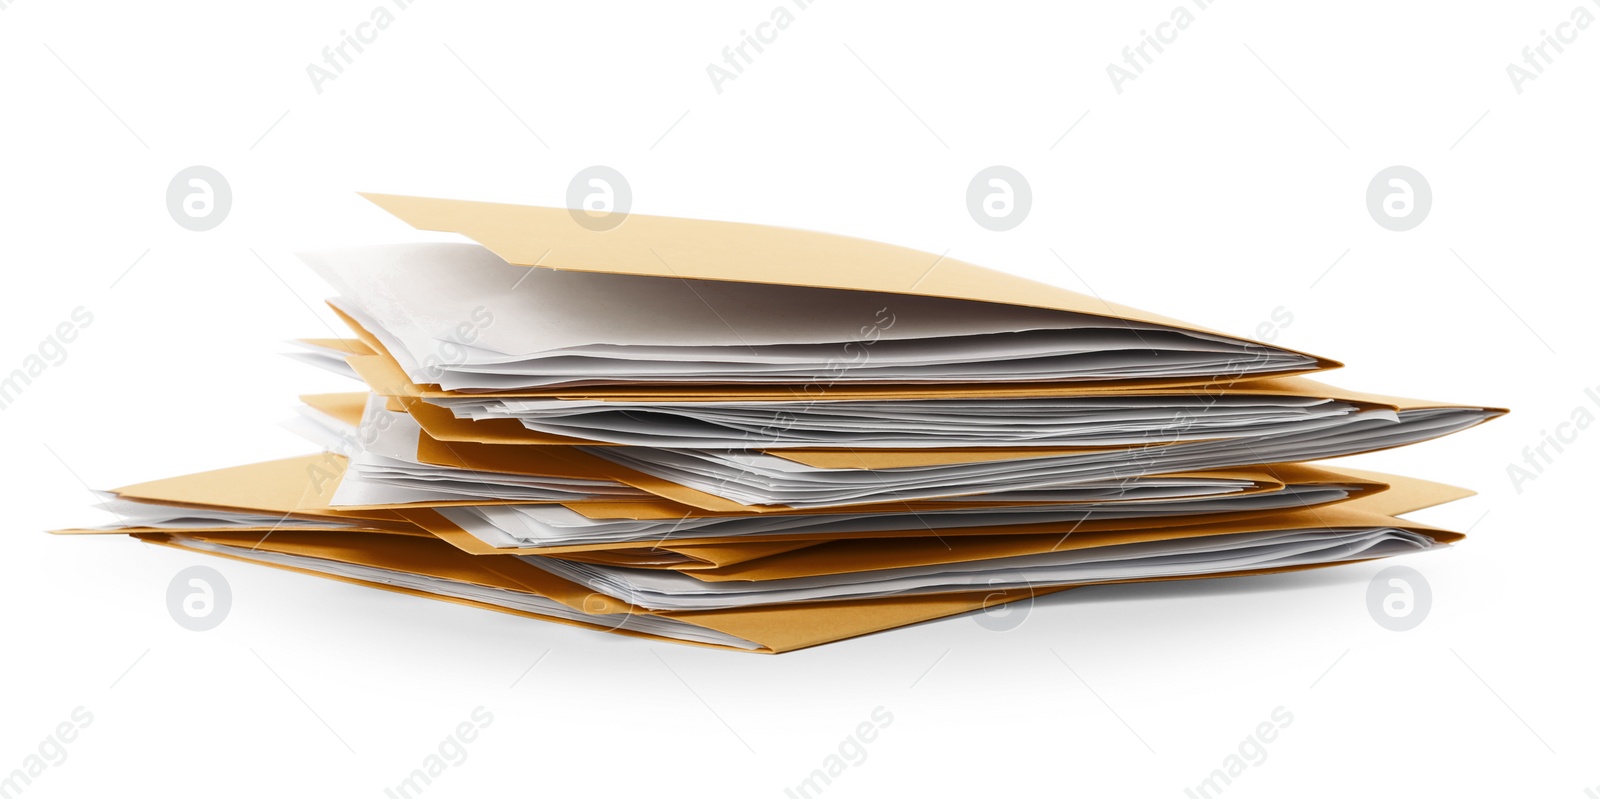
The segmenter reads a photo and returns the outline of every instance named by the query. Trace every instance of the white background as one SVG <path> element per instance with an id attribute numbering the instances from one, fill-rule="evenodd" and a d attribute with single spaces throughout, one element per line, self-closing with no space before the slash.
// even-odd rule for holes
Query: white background
<path id="1" fill-rule="evenodd" d="M 259 4 L 0 1 L 1 373 L 17 367 L 79 305 L 94 315 L 67 353 L 0 414 L 8 518 L 0 551 L 0 774 L 17 767 L 80 705 L 94 720 L 24 796 L 383 796 L 480 705 L 495 719 L 424 795 L 784 796 L 881 705 L 894 719 L 824 796 L 1006 794 L 1184 796 L 1281 705 L 1294 719 L 1223 796 L 1496 795 L 1579 797 L 1600 786 L 1594 569 L 1600 554 L 1592 510 L 1600 430 L 1585 430 L 1518 492 L 1506 469 L 1581 406 L 1596 417 L 1595 236 L 1600 25 L 1584 31 L 1518 94 L 1505 70 L 1581 1 L 1543 0 L 1469 10 L 1458 3 L 1283 4 L 1225 0 L 1206 10 L 1118 94 L 1105 70 L 1180 1 L 1142 0 L 1066 10 L 1055 4 L 814 4 L 718 94 L 705 70 L 780 0 L 694 4 L 416 3 L 319 93 L 305 72 L 380 0 Z M 43 529 L 104 521 L 85 491 L 307 451 L 281 427 L 302 393 L 355 387 L 279 356 L 288 338 L 332 335 L 325 290 L 291 255 L 304 247 L 424 239 L 354 195 L 369 190 L 561 206 L 572 174 L 595 163 L 618 168 L 633 185 L 634 211 L 781 224 L 866 236 L 985 264 L 1242 335 L 1287 310 L 1276 342 L 1348 362 L 1328 380 L 1351 388 L 1514 408 L 1511 416 L 1445 440 L 1341 462 L 1472 486 L 1481 495 L 1416 517 L 1472 532 L 1453 550 L 1405 559 L 1432 585 L 1432 614 L 1415 631 L 1392 633 L 1370 618 L 1364 596 L 1378 564 L 1258 579 L 1077 590 L 1041 601 L 1008 633 L 960 617 L 774 658 L 645 643 L 112 539 L 45 536 Z M 233 612 L 215 631 L 191 633 L 168 618 L 164 592 L 176 571 L 199 562 L 217 567 L 233 586 Z M 967 181 L 989 164 L 1012 165 L 1032 183 L 1034 206 L 1021 227 L 999 234 L 977 226 L 964 208 Z M 233 210 L 219 228 L 198 234 L 175 225 L 164 205 L 168 180 L 193 163 L 217 168 L 232 185 Z M 1432 213 L 1409 233 L 1381 229 L 1364 206 L 1368 180 L 1394 163 L 1417 168 L 1432 185 Z"/>

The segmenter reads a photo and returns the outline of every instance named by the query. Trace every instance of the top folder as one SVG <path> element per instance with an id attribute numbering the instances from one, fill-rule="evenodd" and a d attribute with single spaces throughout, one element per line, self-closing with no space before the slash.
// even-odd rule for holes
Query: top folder
<path id="1" fill-rule="evenodd" d="M 376 338 L 415 384 L 466 393 L 493 393 L 577 387 L 886 385 L 939 387 L 954 384 L 1087 384 L 1194 385 L 1309 372 L 1339 365 L 1334 361 L 1225 334 L 930 253 L 850 237 L 749 224 L 632 215 L 608 231 L 591 231 L 564 209 L 368 194 L 371 200 L 417 228 L 460 233 L 481 244 L 423 244 L 361 248 L 301 255 L 341 293 L 333 305 Z"/>

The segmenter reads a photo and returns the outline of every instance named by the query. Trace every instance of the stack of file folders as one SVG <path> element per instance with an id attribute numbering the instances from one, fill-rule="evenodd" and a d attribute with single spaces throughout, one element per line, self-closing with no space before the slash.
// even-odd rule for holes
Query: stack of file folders
<path id="1" fill-rule="evenodd" d="M 306 396 L 290 427 L 322 448 L 322 453 L 144 483 L 103 495 L 118 524 L 61 533 L 124 533 L 147 541 L 339 580 L 627 635 L 777 653 L 996 606 L 1083 585 L 1281 573 L 1449 546 L 1463 536 L 1398 517 L 1472 492 L 1423 480 L 1304 462 L 1421 442 L 1483 423 L 1503 409 L 1397 398 L 1338 389 L 1302 376 L 1339 364 L 923 252 L 846 237 L 754 225 L 632 215 L 605 231 L 569 210 L 372 194 L 369 199 L 418 229 L 457 233 L 474 242 L 376 246 L 301 255 L 337 292 L 330 304 L 354 338 L 300 341 L 295 357 L 364 381 L 367 392 Z"/>

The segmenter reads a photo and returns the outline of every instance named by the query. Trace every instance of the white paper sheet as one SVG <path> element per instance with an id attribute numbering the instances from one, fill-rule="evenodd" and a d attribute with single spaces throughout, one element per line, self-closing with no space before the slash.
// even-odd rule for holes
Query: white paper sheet
<path id="1" fill-rule="evenodd" d="M 1072 550 L 1009 558 L 777 580 L 709 582 L 680 572 L 593 565 L 540 556 L 523 556 L 524 560 L 546 570 L 632 604 L 653 610 L 731 608 L 791 602 L 945 592 L 972 589 L 1040 588 L 1153 577 L 1194 576 L 1246 570 L 1349 561 L 1409 553 L 1439 546 L 1426 535 L 1392 528 L 1339 528 L 1282 530 L 1156 541 Z"/>
<path id="2" fill-rule="evenodd" d="M 634 542 L 657 545 L 675 540 L 701 538 L 757 540 L 766 535 L 805 533 L 821 535 L 857 535 L 870 532 L 915 531 L 925 535 L 943 535 L 959 529 L 1015 525 L 1051 525 L 1067 532 L 1083 521 L 1257 512 L 1302 507 L 1345 499 L 1355 488 L 1337 485 L 1287 486 L 1279 491 L 1239 494 L 1248 481 L 1220 481 L 1209 489 L 1199 486 L 1188 488 L 1189 498 L 1148 497 L 1133 480 L 1104 487 L 1105 502 L 932 510 L 750 515 L 742 517 L 689 517 L 665 520 L 593 519 L 558 505 L 458 506 L 437 511 L 485 543 L 502 547 L 567 545 Z"/>
<path id="3" fill-rule="evenodd" d="M 435 243 L 356 248 L 308 253 L 299 256 L 340 292 L 334 303 L 381 340 L 414 381 L 467 391 L 628 382 L 952 382 L 1236 376 L 1310 368 L 1314 359 L 1275 347 L 1154 325 L 1059 311 L 953 299 L 725 281 L 698 281 L 512 266 L 479 245 Z"/>
<path id="4" fill-rule="evenodd" d="M 1156 474 L 1334 457 L 1428 440 L 1480 423 L 1489 412 L 1471 407 L 1402 411 L 1366 410 L 1338 417 L 1337 423 L 1270 436 L 1250 436 L 1008 460 L 879 470 L 817 468 L 761 452 L 637 447 L 584 447 L 586 452 L 668 480 L 747 505 L 778 505 L 802 508 L 821 508 L 860 503 L 976 495 L 996 491 L 1010 492 Z"/>

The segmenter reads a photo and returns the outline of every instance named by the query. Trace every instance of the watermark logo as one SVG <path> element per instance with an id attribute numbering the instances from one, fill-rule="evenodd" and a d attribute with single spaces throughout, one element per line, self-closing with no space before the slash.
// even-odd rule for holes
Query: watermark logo
<path id="1" fill-rule="evenodd" d="M 884 332 L 892 328 L 896 321 L 896 315 L 885 306 L 875 312 L 872 324 L 859 326 L 855 340 L 846 342 L 842 348 L 842 357 L 829 358 L 813 379 L 804 386 L 803 390 L 808 396 L 819 397 L 827 393 L 848 371 L 866 366 L 870 360 L 870 347 L 881 339 Z"/>
<path id="2" fill-rule="evenodd" d="M 1525 485 L 1543 475 L 1547 467 L 1553 464 L 1556 457 L 1565 452 L 1566 447 L 1575 443 L 1581 433 L 1590 427 L 1596 420 L 1595 414 L 1587 407 L 1580 404 L 1572 409 L 1568 419 L 1556 425 L 1554 431 L 1545 428 L 1540 431 L 1540 442 L 1536 445 L 1525 446 L 1522 450 L 1522 463 L 1508 463 L 1506 467 L 1508 477 L 1517 495 L 1523 493 Z M 1600 409 L 1600 394 L 1593 386 L 1584 389 L 1587 399 Z"/>
<path id="3" fill-rule="evenodd" d="M 307 464 L 306 471 L 312 490 L 320 495 L 325 492 L 329 483 L 341 479 L 351 460 L 379 441 L 400 417 L 388 409 L 379 409 L 372 413 L 364 413 L 353 435 L 343 431 L 338 433 L 339 442 L 324 450 L 316 461 Z M 409 375 L 420 382 L 437 382 L 446 372 L 446 366 L 461 364 L 466 356 L 466 347 L 472 344 L 482 332 L 494 323 L 494 313 L 485 306 L 476 306 L 465 319 L 436 336 L 434 350 L 419 359 L 417 372 Z M 402 396 L 409 387 L 405 384 L 372 387 L 376 393 L 386 396 Z"/>
<path id="4" fill-rule="evenodd" d="M 820 795 L 852 766 L 858 767 L 866 762 L 868 755 L 867 745 L 877 739 L 881 731 L 891 725 L 894 719 L 893 714 L 881 705 L 872 710 L 869 719 L 858 724 L 850 735 L 840 742 L 835 752 L 827 755 L 819 766 L 793 787 L 785 787 L 784 795 L 796 799 L 807 799 Z"/>
<path id="5" fill-rule="evenodd" d="M 1185 788 L 1184 795 L 1194 799 L 1205 799 L 1218 796 L 1251 767 L 1263 765 L 1268 759 L 1268 744 L 1276 741 L 1282 730 L 1293 724 L 1294 716 L 1282 706 L 1277 706 L 1271 713 L 1268 720 L 1263 721 L 1238 745 L 1236 752 L 1228 754 L 1223 760 L 1220 766 L 1193 787 Z"/>
<path id="6" fill-rule="evenodd" d="M 1035 598 L 1033 586 L 1022 573 L 1015 571 L 1004 571 L 988 577 L 987 585 L 995 590 L 986 595 L 979 610 L 973 616 L 974 621 L 985 629 L 996 632 L 1008 632 L 1021 626 L 1030 614 Z M 1018 583 L 1026 596 L 1016 597 Z"/>
<path id="7" fill-rule="evenodd" d="M 1382 570 L 1371 579 L 1366 594 L 1369 613 L 1375 622 L 1387 629 L 1400 632 L 1411 630 L 1423 623 L 1431 608 L 1431 588 L 1423 575 L 1414 569 L 1404 566 L 1392 566 Z"/>
<path id="8" fill-rule="evenodd" d="M 169 214 L 178 225 L 192 231 L 200 232 L 209 231 L 222 223 L 231 209 L 231 189 L 227 181 L 219 171 L 208 166 L 194 165 L 179 171 L 172 179 L 167 188 L 166 201 Z"/>
<path id="9" fill-rule="evenodd" d="M 395 12 L 407 10 L 415 0 L 391 0 L 394 11 L 383 5 L 376 6 L 370 12 L 367 19 L 354 26 L 354 32 L 347 29 L 340 31 L 337 43 L 326 46 L 321 51 L 322 63 L 309 62 L 305 70 L 315 92 L 321 94 L 326 83 L 336 80 L 368 46 L 375 42 L 381 32 L 388 29 L 396 20 Z"/>
<path id="10" fill-rule="evenodd" d="M 83 706 L 78 706 L 71 711 L 67 720 L 60 722 L 46 738 L 37 746 L 36 751 L 27 755 L 19 767 L 0 777 L 0 797 L 7 799 L 20 796 L 52 767 L 59 767 L 67 761 L 69 753 L 66 745 L 76 742 L 81 730 L 91 725 L 95 717 Z"/>
<path id="11" fill-rule="evenodd" d="M 451 767 L 458 767 L 468 760 L 468 744 L 476 741 L 482 731 L 494 722 L 494 714 L 481 705 L 472 710 L 468 719 L 459 723 L 449 735 L 438 744 L 436 751 L 426 755 L 419 767 L 413 770 L 395 786 L 384 788 L 385 795 L 394 799 L 408 799 L 419 796 Z"/>
<path id="12" fill-rule="evenodd" d="M 1135 44 L 1122 48 L 1122 65 L 1112 62 L 1107 64 L 1106 72 L 1116 93 L 1121 94 L 1126 83 L 1137 79 L 1154 61 L 1157 56 L 1165 52 L 1165 47 L 1174 43 L 1180 33 L 1194 23 L 1196 16 L 1185 4 L 1172 8 L 1167 20 L 1156 25 L 1153 33 L 1147 29 L 1139 32 L 1140 40 Z M 1196 10 L 1203 11 L 1212 5 L 1211 0 L 1191 0 Z"/>
<path id="13" fill-rule="evenodd" d="M 207 566 L 197 565 L 188 567 L 177 573 L 169 584 L 167 592 L 167 603 L 170 615 L 181 626 L 189 630 L 201 632 L 211 630 L 222 623 L 231 609 L 231 588 L 222 574 Z"/>
<path id="14" fill-rule="evenodd" d="M 371 413 L 364 414 L 353 436 L 340 430 L 338 443 L 323 452 L 317 461 L 307 464 L 306 470 L 313 491 L 323 495 L 328 484 L 341 478 L 351 459 L 355 457 L 377 442 L 398 418 L 396 413 L 383 408 Z"/>
<path id="15" fill-rule="evenodd" d="M 1540 31 L 1540 40 L 1534 45 L 1525 46 L 1521 52 L 1523 64 L 1507 63 L 1506 71 L 1515 92 L 1520 95 L 1524 90 L 1523 85 L 1543 74 L 1546 67 L 1553 64 L 1556 56 L 1563 53 L 1566 46 L 1575 42 L 1580 32 L 1589 28 L 1595 20 L 1595 15 L 1586 7 L 1581 5 L 1572 9 L 1567 20 L 1556 25 L 1553 33 L 1547 29 Z M 1599 7 L 1600 0 L 1591 0 Z"/>
<path id="16" fill-rule="evenodd" d="M 447 366 L 465 363 L 467 347 L 475 342 L 480 333 L 493 325 L 494 317 L 492 310 L 480 305 L 473 308 L 466 319 L 453 326 L 444 337 L 436 337 L 437 343 L 432 352 L 419 360 L 419 367 L 425 379 L 436 381 L 445 374 Z"/>
<path id="17" fill-rule="evenodd" d="M 1367 189 L 1366 200 L 1369 213 L 1379 225 L 1391 231 L 1402 232 L 1413 229 L 1422 223 L 1431 209 L 1431 188 L 1425 177 L 1412 167 L 1397 165 L 1380 170 L 1372 179 Z"/>
<path id="18" fill-rule="evenodd" d="M 94 315 L 83 306 L 78 306 L 71 311 L 68 319 L 60 322 L 48 336 L 40 342 L 35 352 L 28 355 L 22 360 L 21 365 L 7 374 L 0 375 L 0 410 L 8 409 L 32 383 L 53 367 L 59 367 L 65 363 L 69 355 L 67 344 L 75 341 L 82 329 L 87 328 L 94 320 Z"/>
<path id="19" fill-rule="evenodd" d="M 622 630 L 633 617 L 633 606 L 605 594 L 591 592 L 581 601 L 580 606 L 586 616 L 585 622 L 598 628 L 610 631 Z M 618 606 L 622 606 L 622 613 L 617 612 Z"/>
<path id="20" fill-rule="evenodd" d="M 863 367 L 870 361 L 871 353 L 869 348 L 881 338 L 884 332 L 892 328 L 897 318 L 886 306 L 875 311 L 872 324 L 859 326 L 856 340 L 843 343 L 842 357 L 829 358 L 823 366 L 801 390 L 812 400 L 801 407 L 806 410 L 825 396 L 828 392 L 849 370 Z M 745 429 L 740 438 L 750 443 L 743 448 L 752 449 L 781 442 L 799 417 L 784 410 L 774 413 L 766 423 L 755 429 Z"/>
<path id="21" fill-rule="evenodd" d="M 1110 477 L 1122 481 L 1119 491 L 1124 492 L 1139 478 L 1160 472 L 1160 462 L 1171 455 L 1171 445 L 1181 440 L 1193 430 L 1207 412 L 1218 400 L 1216 395 L 1207 395 L 1199 398 L 1202 406 L 1196 410 L 1181 408 L 1174 411 L 1168 424 L 1162 428 L 1150 428 L 1141 434 L 1141 441 L 1124 449 L 1121 458 L 1113 464 Z"/>
<path id="22" fill-rule="evenodd" d="M 992 231 L 1008 231 L 1020 225 L 1026 218 L 1031 208 L 1032 195 L 1029 183 L 1021 173 L 1009 166 L 995 165 L 979 171 L 970 181 L 966 194 L 967 208 L 973 220 L 982 227 Z"/>
<path id="23" fill-rule="evenodd" d="M 1280 333 L 1294 322 L 1294 314 L 1285 306 L 1281 305 L 1275 307 L 1271 312 L 1268 319 L 1262 321 L 1255 328 L 1256 338 L 1263 343 L 1272 343 L 1279 337 Z"/>
<path id="24" fill-rule="evenodd" d="M 735 80 L 744 73 L 745 68 L 754 63 L 755 56 L 765 52 L 765 47 L 774 43 L 782 31 L 787 30 L 796 19 L 796 15 L 786 5 L 777 5 L 771 11 L 768 19 L 756 25 L 754 31 L 740 30 L 740 41 L 721 50 L 722 64 L 712 62 L 707 64 L 705 70 L 716 93 L 720 95 L 725 84 Z M 811 0 L 792 0 L 796 11 L 804 11 L 812 4 Z"/>
<path id="25" fill-rule="evenodd" d="M 612 230 L 624 222 L 631 207 L 631 186 L 620 172 L 610 166 L 594 165 L 579 171 L 570 181 L 566 195 L 567 205 L 574 220 L 582 227 L 599 232 Z"/>

